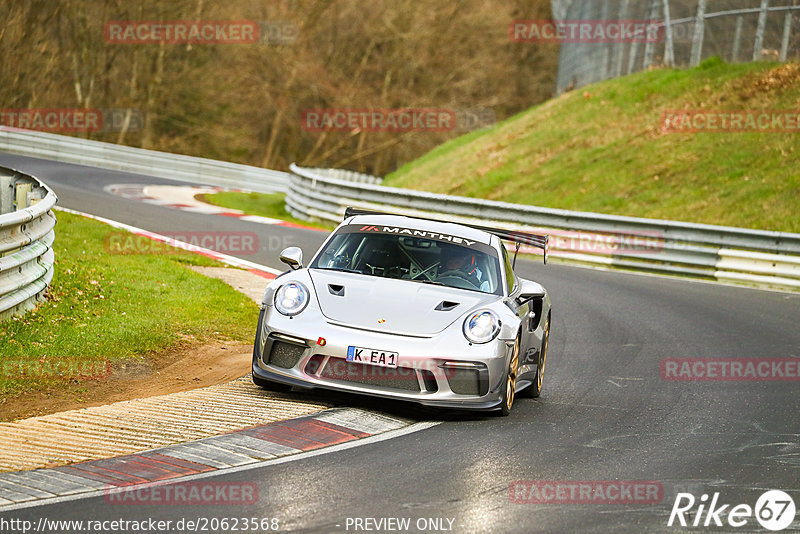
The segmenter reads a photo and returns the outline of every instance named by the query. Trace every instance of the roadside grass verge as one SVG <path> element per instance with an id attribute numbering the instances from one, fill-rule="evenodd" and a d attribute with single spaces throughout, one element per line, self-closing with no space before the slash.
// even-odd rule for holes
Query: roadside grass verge
<path id="1" fill-rule="evenodd" d="M 449 141 L 388 176 L 384 185 L 555 208 L 792 232 L 800 232 L 800 132 L 783 133 L 664 133 L 661 128 L 662 116 L 667 110 L 763 110 L 800 112 L 800 63 L 761 62 L 731 65 L 713 57 L 694 69 L 657 69 L 607 81 L 569 92 L 484 130 Z"/>
<path id="2" fill-rule="evenodd" d="M 165 247 L 157 247 L 162 253 L 111 253 L 106 249 L 107 236 L 122 232 L 97 221 L 59 211 L 55 244 L 55 272 L 47 301 L 33 312 L 0 323 L 0 404 L 9 396 L 59 385 L 79 389 L 85 377 L 73 376 L 74 372 L 95 376 L 102 362 L 118 363 L 131 359 L 142 360 L 182 345 L 223 340 L 247 342 L 253 339 L 258 309 L 255 303 L 220 280 L 206 277 L 191 270 L 190 265 L 220 265 L 211 259 L 175 249 L 165 254 Z M 63 372 L 65 377 L 52 377 Z"/>
<path id="3" fill-rule="evenodd" d="M 285 194 L 281 193 L 270 194 L 251 192 L 246 193 L 228 192 L 215 193 L 203 195 L 203 201 L 222 207 L 239 210 L 249 215 L 256 215 L 285 221 L 301 225 L 328 230 L 334 230 L 335 224 L 319 221 L 311 222 L 293 217 L 285 210 Z"/>

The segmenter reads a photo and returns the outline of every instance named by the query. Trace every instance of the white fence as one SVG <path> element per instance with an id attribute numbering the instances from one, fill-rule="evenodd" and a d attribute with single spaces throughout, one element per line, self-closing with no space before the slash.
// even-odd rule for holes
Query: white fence
<path id="1" fill-rule="evenodd" d="M 44 298 L 44 294 L 52 279 L 54 267 L 54 255 L 52 247 L 55 238 L 54 227 L 57 221 L 51 210 L 57 200 L 55 193 L 38 179 L 11 169 L 0 167 L 0 320 L 33 308 Z"/>

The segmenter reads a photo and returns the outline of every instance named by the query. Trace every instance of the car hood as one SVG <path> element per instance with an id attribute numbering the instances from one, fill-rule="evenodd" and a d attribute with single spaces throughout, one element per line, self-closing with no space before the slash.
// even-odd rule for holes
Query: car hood
<path id="1" fill-rule="evenodd" d="M 495 295 L 412 282 L 407 280 L 390 279 L 342 272 L 328 272 L 320 270 L 308 270 L 323 315 L 332 321 L 367 330 L 401 334 L 427 336 L 441 332 L 473 308 L 489 305 L 499 298 Z"/>

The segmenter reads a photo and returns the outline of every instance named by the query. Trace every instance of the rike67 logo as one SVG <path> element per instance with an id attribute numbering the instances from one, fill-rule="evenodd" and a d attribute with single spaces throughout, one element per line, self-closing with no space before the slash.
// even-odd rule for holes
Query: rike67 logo
<path id="1" fill-rule="evenodd" d="M 757 499 L 754 508 L 747 504 L 740 504 L 733 506 L 729 504 L 721 504 L 719 500 L 720 494 L 715 492 L 709 502 L 709 494 L 703 494 L 698 501 L 692 493 L 678 493 L 675 500 L 667 525 L 671 526 L 696 527 L 724 526 L 736 528 L 748 526 L 752 529 L 756 526 L 751 522 L 754 516 L 760 526 L 771 531 L 780 531 L 785 529 L 793 523 L 796 512 L 795 504 L 791 496 L 781 490 L 768 490 Z"/>

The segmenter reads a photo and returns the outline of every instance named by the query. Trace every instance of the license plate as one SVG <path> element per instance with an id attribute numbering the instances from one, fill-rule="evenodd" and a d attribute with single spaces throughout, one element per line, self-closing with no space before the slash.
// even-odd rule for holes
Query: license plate
<path id="1" fill-rule="evenodd" d="M 347 352 L 347 361 L 352 362 L 368 364 L 384 367 L 397 368 L 398 364 L 398 353 L 389 351 L 365 348 L 361 347 L 349 346 Z"/>

